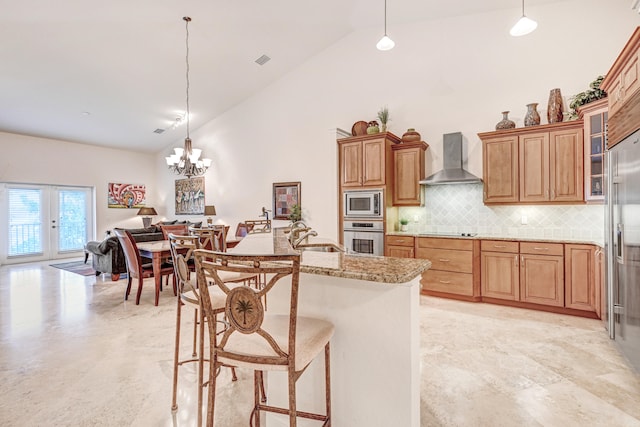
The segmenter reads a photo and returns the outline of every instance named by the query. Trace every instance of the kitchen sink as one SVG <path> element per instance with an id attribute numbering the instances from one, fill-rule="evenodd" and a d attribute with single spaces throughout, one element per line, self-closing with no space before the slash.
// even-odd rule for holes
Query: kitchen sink
<path id="1" fill-rule="evenodd" d="M 313 244 L 309 245 L 298 245 L 295 249 L 305 251 L 322 252 L 344 252 L 344 249 L 336 245 L 332 244 Z"/>

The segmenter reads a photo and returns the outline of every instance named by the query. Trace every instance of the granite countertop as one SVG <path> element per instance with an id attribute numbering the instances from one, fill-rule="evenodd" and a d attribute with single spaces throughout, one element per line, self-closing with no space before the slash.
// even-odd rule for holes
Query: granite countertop
<path id="1" fill-rule="evenodd" d="M 478 234 L 471 236 L 465 236 L 454 234 L 443 234 L 424 232 L 407 232 L 396 231 L 392 232 L 387 232 L 386 235 L 416 237 L 454 238 L 455 239 L 488 240 L 518 241 L 527 242 L 545 242 L 556 243 L 579 244 L 591 244 L 603 247 L 603 242 L 600 242 L 588 239 L 566 238 L 550 238 L 544 237 L 540 238 L 534 237 L 504 236 Z"/>
<path id="2" fill-rule="evenodd" d="M 400 284 L 410 282 L 431 266 L 431 261 L 423 259 L 370 256 L 349 254 L 339 252 L 296 251 L 290 245 L 283 228 L 274 228 L 272 233 L 249 234 L 234 248 L 228 251 L 243 254 L 280 254 L 301 253 L 301 263 L 300 272 L 304 273 L 368 281 L 392 284 Z M 322 242 L 327 243 L 337 244 L 326 239 L 319 238 L 312 241 L 311 246 Z"/>

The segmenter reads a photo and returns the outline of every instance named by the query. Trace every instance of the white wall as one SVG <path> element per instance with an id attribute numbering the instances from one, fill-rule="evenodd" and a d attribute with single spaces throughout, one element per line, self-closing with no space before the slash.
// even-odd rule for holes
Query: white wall
<path id="1" fill-rule="evenodd" d="M 480 15 L 391 26 L 388 31 L 397 46 L 389 52 L 378 52 L 374 46 L 380 36 L 378 27 L 353 33 L 313 58 L 268 88 L 192 133 L 193 142 L 215 163 L 205 177 L 206 203 L 217 205 L 217 222 L 233 225 L 240 220 L 256 217 L 262 206 L 271 207 L 271 184 L 280 181 L 302 181 L 303 216 L 321 235 L 337 237 L 337 194 L 335 134 L 329 130 L 337 127 L 349 130 L 355 121 L 374 119 L 379 108 L 387 105 L 391 115 L 389 130 L 399 135 L 414 126 L 428 143 L 426 174 L 433 173 L 442 167 L 442 133 L 462 131 L 468 144 L 469 168 L 472 173 L 482 176 L 481 145 L 476 133 L 493 130 L 503 110 L 511 110 L 510 118 L 522 127 L 527 103 L 538 102 L 540 114 L 546 124 L 546 106 L 550 89 L 559 87 L 565 97 L 587 89 L 589 83 L 599 75 L 606 73 L 640 20 L 626 0 L 575 0 L 527 8 L 527 15 L 539 21 L 539 28 L 527 37 L 511 38 L 507 32 L 520 15 L 519 7 Z M 166 170 L 164 158 L 171 150 L 168 146 L 157 157 L 159 188 L 172 190 L 175 177 Z M 174 208 L 170 192 L 162 200 L 166 214 L 171 218 Z"/>
<path id="2" fill-rule="evenodd" d="M 104 232 L 117 226 L 126 227 L 142 227 L 141 217 L 136 217 L 137 209 L 107 209 L 107 190 L 109 182 L 145 184 L 147 192 L 147 206 L 156 206 L 158 191 L 154 163 L 155 155 L 106 148 L 49 139 L 0 132 L 0 146 L 3 154 L 0 160 L 0 182 L 81 186 L 93 187 L 96 200 L 96 238 L 102 239 Z M 158 213 L 163 214 L 161 208 Z"/>

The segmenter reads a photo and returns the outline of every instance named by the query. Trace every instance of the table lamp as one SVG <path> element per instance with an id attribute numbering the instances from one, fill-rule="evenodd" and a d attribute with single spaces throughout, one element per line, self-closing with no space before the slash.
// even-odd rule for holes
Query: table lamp
<path id="1" fill-rule="evenodd" d="M 208 216 L 207 220 L 207 224 L 210 228 L 212 226 L 213 220 L 211 217 L 216 215 L 216 210 L 214 205 L 205 205 L 204 210 L 204 216 Z"/>
<path id="2" fill-rule="evenodd" d="M 138 216 L 142 215 L 146 215 L 142 218 L 143 222 L 143 227 L 146 228 L 150 226 L 151 224 L 152 218 L 149 216 L 153 216 L 158 215 L 154 207 L 141 207 L 138 212 L 137 214 Z"/>

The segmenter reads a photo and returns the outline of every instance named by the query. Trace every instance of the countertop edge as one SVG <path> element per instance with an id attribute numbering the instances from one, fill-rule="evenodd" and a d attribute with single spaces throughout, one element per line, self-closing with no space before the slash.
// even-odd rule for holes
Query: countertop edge
<path id="1" fill-rule="evenodd" d="M 553 238 L 541 237 L 543 238 L 531 237 L 503 236 L 489 235 L 482 235 L 478 234 L 474 236 L 439 235 L 437 234 L 421 233 L 409 232 L 393 231 L 385 233 L 388 236 L 399 236 L 416 237 L 439 238 L 460 239 L 471 240 L 493 240 L 512 241 L 535 242 L 563 243 L 570 244 L 589 244 L 604 247 L 604 243 L 592 240 L 586 239 L 558 238 Z"/>

